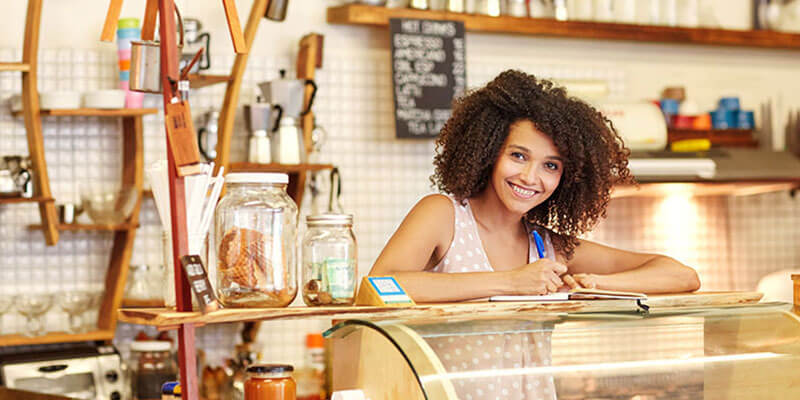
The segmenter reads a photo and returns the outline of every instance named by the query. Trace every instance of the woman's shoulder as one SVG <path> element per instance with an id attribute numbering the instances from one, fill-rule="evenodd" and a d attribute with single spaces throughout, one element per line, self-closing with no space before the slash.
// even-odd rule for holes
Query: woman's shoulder
<path id="1" fill-rule="evenodd" d="M 455 206 L 453 197 L 442 194 L 429 194 L 418 201 L 412 210 L 412 213 L 417 214 L 422 214 L 426 216 L 438 219 L 445 217 L 453 218 Z"/>

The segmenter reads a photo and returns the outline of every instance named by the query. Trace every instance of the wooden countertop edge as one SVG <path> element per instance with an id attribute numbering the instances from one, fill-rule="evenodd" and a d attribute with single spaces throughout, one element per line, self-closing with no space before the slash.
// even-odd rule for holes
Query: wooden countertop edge
<path id="1" fill-rule="evenodd" d="M 307 318 L 312 317 L 338 319 L 350 319 L 361 318 L 373 320 L 409 318 L 426 318 L 448 316 L 483 315 L 506 315 L 521 312 L 571 313 L 610 312 L 625 312 L 635 311 L 639 308 L 632 300 L 592 300 L 588 301 L 548 302 L 474 302 L 431 304 L 421 304 L 410 307 L 383 307 L 361 306 L 333 307 L 301 307 L 246 309 L 224 309 L 204 315 L 198 312 L 179 312 L 156 308 L 119 309 L 119 320 L 128 323 L 168 327 L 186 323 L 204 324 L 262 320 Z M 690 294 L 652 295 L 645 303 L 652 309 L 730 306 L 757 303 L 763 295 L 757 292 L 703 292 Z"/>

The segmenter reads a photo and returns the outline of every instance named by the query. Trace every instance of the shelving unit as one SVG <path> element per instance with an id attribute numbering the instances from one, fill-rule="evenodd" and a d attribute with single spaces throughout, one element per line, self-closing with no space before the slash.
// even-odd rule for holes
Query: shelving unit
<path id="1" fill-rule="evenodd" d="M 601 39 L 626 41 L 708 45 L 790 49 L 795 50 L 800 49 L 800 34 L 794 34 L 771 31 L 750 31 L 702 28 L 688 28 L 580 21 L 559 21 L 552 19 L 524 18 L 505 16 L 496 17 L 436 11 L 420 10 L 405 8 L 390 8 L 357 4 L 351 4 L 327 8 L 327 22 L 334 24 L 363 25 L 388 27 L 389 18 L 409 18 L 462 21 L 467 31 L 478 32 L 586 39 Z"/>
<path id="2" fill-rule="evenodd" d="M 40 336 L 29 337 L 16 334 L 12 335 L 0 335 L 0 346 L 11 346 L 34 345 L 61 343 L 69 343 L 89 341 L 109 341 L 114 338 L 115 329 L 111 329 L 99 330 L 83 333 L 72 334 L 63 332 L 53 332 Z"/>
<path id="3" fill-rule="evenodd" d="M 719 182 L 678 182 L 674 181 L 642 183 L 638 185 L 621 185 L 614 188 L 611 197 L 615 198 L 636 197 L 661 197 L 679 194 L 691 196 L 740 196 L 760 194 L 781 191 L 788 191 L 800 189 L 800 178 L 795 180 L 753 181 Z"/>
<path id="4" fill-rule="evenodd" d="M 39 203 L 52 202 L 55 200 L 52 198 L 47 198 L 39 196 L 35 197 L 28 198 L 22 197 L 0 197 L 0 205 L 5 204 L 30 203 Z"/>
<path id="5" fill-rule="evenodd" d="M 22 99 L 24 123 L 26 132 L 29 155 L 33 167 L 34 200 L 3 201 L 2 204 L 17 204 L 37 201 L 45 239 L 47 245 L 55 245 L 60 237 L 56 226 L 58 219 L 50 189 L 48 172 L 44 152 L 44 147 L 39 104 L 37 71 L 40 27 L 42 6 L 42 0 L 28 0 L 24 36 L 22 62 L 0 62 L 0 71 L 16 71 L 21 73 L 22 79 Z"/>
<path id="6" fill-rule="evenodd" d="M 135 229 L 139 226 L 128 223 L 115 225 L 93 224 L 79 224 L 75 223 L 71 224 L 66 224 L 59 223 L 56 226 L 59 231 L 125 231 Z M 32 225 L 27 228 L 33 230 L 39 230 L 43 228 L 42 225 Z"/>
<path id="7" fill-rule="evenodd" d="M 133 117 L 158 113 L 158 109 L 152 108 L 128 109 L 129 108 L 116 109 L 77 108 L 79 109 L 40 109 L 40 116 L 62 116 L 111 117 Z M 12 115 L 17 116 L 23 113 L 21 112 L 13 112 Z"/>
<path id="8" fill-rule="evenodd" d="M 226 83 L 231 81 L 232 77 L 228 75 L 221 75 L 199 74 L 189 74 L 188 77 L 190 82 L 190 86 L 196 89 L 201 88 L 220 83 Z"/>

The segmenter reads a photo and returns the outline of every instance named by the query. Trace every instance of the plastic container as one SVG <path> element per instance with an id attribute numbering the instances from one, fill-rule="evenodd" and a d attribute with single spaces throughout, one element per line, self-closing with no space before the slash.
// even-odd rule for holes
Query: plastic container
<path id="1" fill-rule="evenodd" d="M 296 400 L 296 383 L 292 377 L 293 367 L 290 365 L 268 364 L 256 364 L 247 368 L 248 377 L 244 383 L 244 400 Z"/>
<path id="2" fill-rule="evenodd" d="M 357 246 L 355 237 L 352 230 L 353 216 L 346 214 L 321 214 L 307 217 L 307 224 L 308 228 L 302 242 L 303 264 L 303 298 L 305 303 L 310 306 L 345 305 L 352 305 L 354 301 L 357 271 Z"/>
<path id="3" fill-rule="evenodd" d="M 297 293 L 296 271 L 297 267 L 297 219 L 298 209 L 295 203 L 285 190 L 288 183 L 288 175 L 278 173 L 231 173 L 226 176 L 227 192 L 217 206 L 215 217 L 215 246 L 218 296 L 224 307 L 284 307 L 291 303 Z"/>
<path id="4" fill-rule="evenodd" d="M 167 341 L 135 341 L 131 343 L 130 351 L 129 369 L 131 373 L 131 380 L 133 400 L 161 400 L 162 383 L 176 380 L 178 372 L 177 365 L 171 354 L 171 343 Z"/>

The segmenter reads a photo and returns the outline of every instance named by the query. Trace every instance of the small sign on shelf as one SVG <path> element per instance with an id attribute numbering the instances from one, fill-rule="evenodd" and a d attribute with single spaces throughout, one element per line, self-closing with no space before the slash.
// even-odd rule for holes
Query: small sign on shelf
<path id="1" fill-rule="evenodd" d="M 189 284 L 197 299 L 201 307 L 202 314 L 218 310 L 220 307 L 211 285 L 205 268 L 201 258 L 197 255 L 188 255 L 181 258 L 181 263 Z"/>

